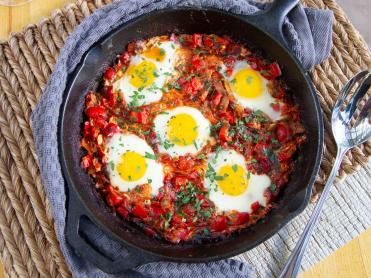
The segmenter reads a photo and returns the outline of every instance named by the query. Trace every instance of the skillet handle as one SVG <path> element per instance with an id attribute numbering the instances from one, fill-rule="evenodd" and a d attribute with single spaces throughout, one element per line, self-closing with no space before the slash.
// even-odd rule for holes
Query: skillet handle
<path id="1" fill-rule="evenodd" d="M 245 16 L 242 18 L 251 24 L 261 29 L 268 34 L 274 38 L 283 46 L 287 48 L 287 44 L 282 30 L 283 26 L 284 19 L 287 15 L 301 0 L 275 0 L 269 9 L 251 15 Z"/>
<path id="2" fill-rule="evenodd" d="M 127 256 L 114 259 L 110 258 L 98 250 L 83 237 L 80 235 L 79 230 L 80 221 L 83 216 L 87 217 L 90 219 L 85 208 L 79 199 L 69 189 L 69 196 L 65 234 L 67 241 L 73 248 L 77 255 L 90 262 L 106 273 L 117 273 L 125 271 L 146 263 L 157 261 L 158 259 L 132 247 L 124 246 L 128 252 Z"/>

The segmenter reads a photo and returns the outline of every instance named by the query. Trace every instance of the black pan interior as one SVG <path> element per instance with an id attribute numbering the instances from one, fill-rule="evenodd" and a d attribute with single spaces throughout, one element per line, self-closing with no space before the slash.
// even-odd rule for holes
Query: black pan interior
<path id="1" fill-rule="evenodd" d="M 160 256 L 179 261 L 208 261 L 232 256 L 252 248 L 271 236 L 296 215 L 303 210 L 307 203 L 319 164 L 322 148 L 322 123 L 320 109 L 309 79 L 291 55 L 271 37 L 248 23 L 240 17 L 216 10 L 177 9 L 154 12 L 136 19 L 118 28 L 96 44 L 87 53 L 77 69 L 70 77 L 66 92 L 64 104 L 62 108 L 59 134 L 62 168 L 70 189 L 74 191 L 86 208 L 91 219 L 119 241 Z M 97 193 L 91 180 L 80 167 L 81 151 L 79 146 L 84 98 L 88 90 L 96 88 L 99 82 L 104 68 L 113 63 L 116 55 L 124 51 L 127 44 L 134 40 L 172 33 L 213 33 L 221 35 L 227 35 L 238 41 L 252 45 L 261 50 L 265 56 L 279 63 L 283 69 L 283 78 L 290 88 L 290 93 L 300 109 L 303 122 L 306 128 L 308 140 L 301 148 L 295 165 L 295 169 L 285 190 L 277 204 L 277 208 L 273 209 L 263 221 L 237 235 L 232 236 L 224 240 L 210 243 L 174 245 L 148 237 L 137 227 L 120 219 L 112 213 Z"/>

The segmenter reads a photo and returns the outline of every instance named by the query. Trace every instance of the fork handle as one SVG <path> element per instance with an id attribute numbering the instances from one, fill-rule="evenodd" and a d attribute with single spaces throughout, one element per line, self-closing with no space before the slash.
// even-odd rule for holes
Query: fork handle
<path id="1" fill-rule="evenodd" d="M 343 148 L 339 148 L 337 154 L 336 159 L 329 177 L 325 185 L 324 189 L 304 230 L 293 251 L 278 278 L 286 278 L 297 277 L 300 267 L 303 255 L 308 244 L 311 238 L 312 233 L 315 227 L 318 220 L 324 204 L 327 198 L 330 191 L 331 186 L 336 176 L 343 158 L 347 150 L 348 149 Z"/>

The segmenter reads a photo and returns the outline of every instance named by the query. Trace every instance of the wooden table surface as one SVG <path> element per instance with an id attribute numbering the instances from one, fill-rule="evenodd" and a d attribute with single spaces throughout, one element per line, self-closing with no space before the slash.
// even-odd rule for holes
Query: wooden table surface
<path id="1" fill-rule="evenodd" d="M 300 278 L 328 277 L 345 278 L 359 278 L 366 277 L 371 278 L 371 229 L 368 230 L 353 240 L 313 267 L 309 270 L 302 274 Z M 24 26 L 31 23 L 36 23 L 48 16 L 52 10 L 63 7 L 66 4 L 74 2 L 74 0 L 34 0 L 30 3 L 22 6 L 9 8 L 7 7 L 0 7 L 0 16 L 1 20 L 0 29 L 0 40 L 5 40 L 11 32 L 21 31 Z M 0 261 L 0 278 L 4 277 L 4 273 L 3 266 Z"/>

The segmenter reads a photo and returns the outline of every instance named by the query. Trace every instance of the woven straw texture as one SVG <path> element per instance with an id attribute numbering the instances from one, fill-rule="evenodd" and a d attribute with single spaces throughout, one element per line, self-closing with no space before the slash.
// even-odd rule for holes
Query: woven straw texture
<path id="1" fill-rule="evenodd" d="M 71 277 L 62 255 L 55 234 L 49 205 L 44 192 L 37 161 L 30 123 L 30 115 L 45 87 L 59 53 L 68 36 L 79 23 L 98 8 L 112 1 L 79 0 L 76 4 L 70 4 L 63 9 L 54 11 L 51 17 L 44 20 L 37 25 L 29 25 L 21 33 L 11 34 L 7 42 L 0 42 L 0 233 L 0 251 L 7 275 L 11 277 L 60 277 Z M 330 58 L 310 72 L 319 96 L 324 113 L 325 130 L 330 132 L 330 112 L 338 92 L 346 81 L 359 71 L 371 67 L 371 55 L 363 39 L 354 28 L 340 7 L 332 0 L 303 0 L 305 6 L 334 10 L 333 40 L 334 44 Z M 371 144 L 369 142 L 349 152 L 342 165 L 339 177 L 343 178 L 367 164 L 371 154 Z M 336 149 L 331 134 L 327 132 L 325 138 L 326 149 L 314 193 L 313 201 L 320 191 L 333 163 Z"/>

